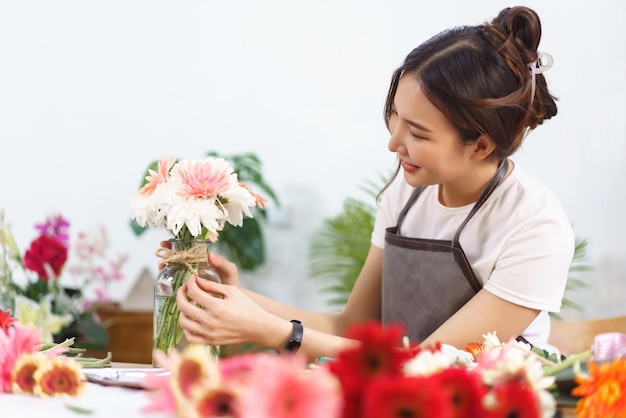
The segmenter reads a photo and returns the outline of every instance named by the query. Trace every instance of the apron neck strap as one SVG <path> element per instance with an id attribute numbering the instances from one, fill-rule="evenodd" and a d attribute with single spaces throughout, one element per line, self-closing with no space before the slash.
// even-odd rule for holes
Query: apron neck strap
<path id="1" fill-rule="evenodd" d="M 454 238 L 453 242 L 455 246 L 460 247 L 459 242 L 459 237 L 462 230 L 469 221 L 482 206 L 495 189 L 501 182 L 504 178 L 508 169 L 508 160 L 504 159 L 500 164 L 496 172 L 472 208 L 470 212 L 457 231 Z M 426 187 L 425 185 L 420 187 L 417 187 L 408 200 L 398 217 L 397 226 L 398 230 L 399 230 L 408 212 Z"/>
<path id="2" fill-rule="evenodd" d="M 505 177 L 508 170 L 508 159 L 505 158 L 500 164 L 496 172 L 489 182 L 486 187 L 472 208 L 470 212 L 458 229 L 454 237 L 453 244 L 456 247 L 460 247 L 459 240 L 460 235 L 463 229 L 469 221 L 478 211 Z"/>

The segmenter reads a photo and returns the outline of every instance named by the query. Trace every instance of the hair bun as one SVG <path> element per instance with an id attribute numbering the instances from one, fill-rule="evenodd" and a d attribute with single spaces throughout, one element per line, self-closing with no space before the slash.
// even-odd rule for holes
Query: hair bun
<path id="1" fill-rule="evenodd" d="M 504 37 L 513 40 L 522 51 L 531 53 L 536 52 L 541 38 L 541 25 L 539 17 L 536 12 L 527 7 L 517 6 L 518 7 L 507 8 L 501 11 L 497 17 L 492 20 L 491 24 L 500 30 Z"/>
<path id="2" fill-rule="evenodd" d="M 542 34 L 540 18 L 534 10 L 523 6 L 517 6 L 503 9 L 490 23 L 483 24 L 483 31 L 484 35 L 519 81 L 521 86 L 518 92 L 521 97 L 527 97 L 528 121 L 528 126 L 532 129 L 557 113 L 555 99 L 548 90 L 547 85 L 543 72 L 551 66 L 552 61 L 551 56 L 549 62 L 542 62 L 543 54 L 537 53 Z"/>

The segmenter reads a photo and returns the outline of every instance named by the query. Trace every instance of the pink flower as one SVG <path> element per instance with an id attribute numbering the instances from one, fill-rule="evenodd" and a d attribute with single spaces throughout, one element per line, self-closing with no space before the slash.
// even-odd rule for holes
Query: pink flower
<path id="1" fill-rule="evenodd" d="M 167 179 L 170 170 L 173 165 L 176 161 L 176 158 L 171 158 L 164 156 L 158 163 L 158 171 L 156 172 L 150 168 L 148 171 L 149 175 L 145 177 L 147 183 L 140 189 L 139 194 L 144 195 L 151 195 L 159 184 L 164 183 Z"/>
<path id="2" fill-rule="evenodd" d="M 10 392 L 12 385 L 12 374 L 15 363 L 22 354 L 29 353 L 33 353 L 40 350 L 42 338 L 41 330 L 31 325 L 23 325 L 17 322 L 5 332 L 0 332 L 0 393 L 5 392 Z"/>
<path id="3" fill-rule="evenodd" d="M 205 198 L 211 196 L 215 197 L 229 188 L 233 171 L 232 167 L 224 160 L 219 158 L 210 158 L 203 160 L 188 160 L 180 161 L 177 165 L 177 172 L 181 182 L 182 190 L 180 193 L 181 196 L 188 199 Z"/>
<path id="4" fill-rule="evenodd" d="M 264 369 L 264 364 L 271 362 L 273 357 L 269 354 L 257 353 L 249 353 L 222 359 L 220 359 L 219 364 L 220 372 L 223 380 L 235 385 L 246 385 L 248 381 L 254 378 L 254 373 Z"/>
<path id="5" fill-rule="evenodd" d="M 45 222 L 40 224 L 36 224 L 35 228 L 40 231 L 40 235 L 44 236 L 48 236 L 54 238 L 63 243 L 65 247 L 68 247 L 69 235 L 68 231 L 70 223 L 60 215 L 57 215 L 47 218 Z"/>
<path id="6" fill-rule="evenodd" d="M 305 370 L 306 364 L 304 357 L 275 356 L 273 361 L 268 362 L 253 375 L 248 383 L 246 391 L 242 395 L 236 408 L 242 417 L 249 418 L 304 418 L 337 417 L 340 411 L 341 403 L 340 386 L 335 377 L 324 368 Z"/>
<path id="7" fill-rule="evenodd" d="M 170 384 L 171 375 L 167 374 L 147 373 L 145 378 L 142 381 L 142 385 L 150 399 L 150 403 L 141 409 L 145 412 L 160 412 L 176 414 L 177 410 L 176 399 Z M 155 361 L 158 366 L 170 371 L 174 369 L 174 364 L 178 361 L 179 353 L 174 347 L 166 355 L 157 349 L 154 354 Z"/>

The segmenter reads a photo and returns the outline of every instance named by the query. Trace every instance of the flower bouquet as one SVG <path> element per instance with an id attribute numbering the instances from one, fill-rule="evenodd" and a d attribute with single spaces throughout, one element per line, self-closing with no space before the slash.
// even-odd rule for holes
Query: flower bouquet
<path id="1" fill-rule="evenodd" d="M 107 232 L 104 227 L 91 231 L 80 231 L 70 247 L 70 223 L 60 215 L 49 216 L 44 222 L 35 225 L 38 234 L 22 256 L 8 224 L 0 211 L 0 308 L 12 311 L 17 319 L 24 324 L 32 324 L 41 329 L 44 343 L 60 342 L 68 338 L 76 338 L 78 344 L 86 348 L 104 349 L 108 340 L 108 333 L 96 314 L 97 304 L 108 302 L 107 289 L 113 282 L 123 279 L 121 270 L 128 257 L 122 254 L 110 259 L 106 253 L 108 245 Z"/>
<path id="2" fill-rule="evenodd" d="M 131 217 L 142 227 L 155 227 L 168 230 L 172 233 L 171 248 L 161 248 L 156 252 L 165 266 L 159 273 L 155 287 L 155 323 L 154 348 L 167 353 L 170 348 L 184 344 L 183 334 L 179 322 L 179 312 L 176 300 L 176 291 L 192 274 L 211 280 L 220 281 L 208 264 L 208 246 L 218 240 L 219 234 L 227 223 L 236 226 L 242 226 L 244 216 L 252 217 L 251 208 L 264 205 L 265 200 L 240 182 L 231 165 L 223 158 L 209 157 L 202 159 L 177 161 L 173 158 L 164 157 L 158 163 L 156 171 L 149 168 L 144 183 L 131 203 Z"/>

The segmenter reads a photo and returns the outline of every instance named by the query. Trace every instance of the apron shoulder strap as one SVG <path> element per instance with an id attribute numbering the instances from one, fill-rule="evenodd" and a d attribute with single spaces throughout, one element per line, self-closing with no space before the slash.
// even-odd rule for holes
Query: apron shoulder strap
<path id="1" fill-rule="evenodd" d="M 422 192 L 425 188 L 425 186 L 420 186 L 422 187 L 417 187 L 409 198 L 407 202 L 402 210 L 399 214 L 396 229 L 398 232 L 408 212 L 411 208 Z"/>
<path id="2" fill-rule="evenodd" d="M 508 160 L 505 158 L 500 164 L 498 169 L 472 208 L 470 212 L 458 229 L 453 240 L 453 246 L 460 247 L 459 238 L 462 231 L 465 226 L 483 205 L 504 178 L 508 169 Z"/>

